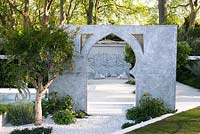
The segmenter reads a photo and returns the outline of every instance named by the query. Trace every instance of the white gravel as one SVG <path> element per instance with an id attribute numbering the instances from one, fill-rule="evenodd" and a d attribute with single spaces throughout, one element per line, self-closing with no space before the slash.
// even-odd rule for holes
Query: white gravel
<path id="1" fill-rule="evenodd" d="M 51 134 L 108 134 L 116 131 L 121 130 L 121 126 L 122 124 L 127 122 L 126 118 L 125 117 L 125 110 L 130 108 L 133 106 L 135 99 L 134 100 L 135 96 L 131 93 L 134 89 L 134 87 L 123 83 L 127 80 L 114 80 L 110 79 L 112 80 L 99 80 L 89 81 L 88 100 L 88 113 L 93 115 L 87 118 L 83 119 L 77 119 L 76 123 L 75 124 L 67 125 L 56 125 L 49 116 L 45 121 L 44 119 L 43 127 L 49 127 L 47 126 L 53 127 L 53 133 Z M 17 128 L 18 129 L 28 128 L 30 129 L 34 127 L 36 127 L 32 124 L 20 126 L 12 126 L 8 124 L 0 130 L 0 134 L 8 134 L 13 130 Z"/>
<path id="2" fill-rule="evenodd" d="M 48 118 L 44 120 L 43 127 L 53 127 L 53 131 L 52 134 L 95 134 L 108 134 L 118 130 L 120 130 L 121 125 L 126 122 L 127 122 L 124 116 L 117 115 L 113 116 L 104 116 L 100 115 L 102 116 L 89 116 L 88 118 L 82 119 L 77 119 L 76 123 L 75 124 L 67 125 L 57 125 L 53 122 L 51 118 L 48 117 Z M 12 130 L 17 129 L 29 128 L 30 129 L 36 127 L 32 124 L 31 124 L 20 126 L 12 126 L 8 124 L 5 127 L 4 126 L 0 132 L 2 134 L 9 134 Z"/>
<path id="3" fill-rule="evenodd" d="M 43 127 L 53 127 L 53 134 L 109 134 L 121 130 L 121 125 L 126 122 L 129 122 L 125 119 L 125 115 L 124 111 L 129 108 L 133 106 L 135 96 L 131 94 L 133 87 L 128 88 L 125 84 L 117 82 L 117 86 L 113 83 L 109 85 L 109 83 L 103 85 L 99 82 L 95 87 L 93 82 L 90 84 L 96 89 L 90 89 L 88 93 L 89 105 L 90 109 L 88 109 L 89 114 L 94 114 L 84 119 L 78 119 L 75 124 L 67 125 L 57 125 L 52 121 L 50 117 L 44 120 Z M 177 82 L 177 88 L 176 107 L 178 111 L 182 111 L 193 108 L 200 105 L 200 94 L 199 90 L 190 87 Z M 16 129 L 31 128 L 36 127 L 32 124 L 20 126 L 12 126 L 8 124 L 2 128 L 0 128 L 0 134 L 9 134 L 12 130 Z M 123 91 L 118 89 L 124 85 Z M 108 115 L 107 111 L 112 111 Z"/>

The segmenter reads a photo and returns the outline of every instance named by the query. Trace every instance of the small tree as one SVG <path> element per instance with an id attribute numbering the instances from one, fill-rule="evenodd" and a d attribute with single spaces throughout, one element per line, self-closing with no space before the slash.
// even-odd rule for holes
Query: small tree
<path id="1" fill-rule="evenodd" d="M 177 45 L 177 70 L 178 70 L 184 67 L 188 62 L 188 57 L 191 51 L 191 49 L 187 42 L 178 42 Z"/>
<path id="2" fill-rule="evenodd" d="M 42 108 L 41 104 L 42 98 L 42 94 L 52 83 L 55 79 L 58 73 L 61 73 L 72 65 L 73 47 L 74 43 L 72 35 L 66 32 L 60 28 L 53 28 L 55 29 L 47 28 L 35 28 L 27 31 L 16 31 L 7 36 L 7 40 L 3 47 L 4 50 L 8 58 L 6 66 L 8 75 L 10 79 L 16 86 L 16 87 L 20 87 L 22 81 L 27 82 L 25 83 L 30 83 L 34 86 L 36 90 L 35 113 L 35 125 L 42 125 Z M 49 74 L 49 79 L 44 79 L 48 76 Z"/>
<path id="3" fill-rule="evenodd" d="M 133 51 L 130 45 L 126 45 L 125 48 L 125 58 L 124 58 L 126 62 L 131 64 L 131 68 L 129 69 L 132 69 L 134 67 L 136 59 L 135 60 L 135 56 Z"/>

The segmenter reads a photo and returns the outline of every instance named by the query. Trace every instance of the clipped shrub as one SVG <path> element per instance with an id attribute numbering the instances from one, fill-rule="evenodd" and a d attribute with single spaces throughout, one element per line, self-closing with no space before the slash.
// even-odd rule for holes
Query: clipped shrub
<path id="1" fill-rule="evenodd" d="M 79 110 L 75 112 L 75 117 L 78 118 L 84 118 L 89 115 L 85 112 L 81 110 Z"/>
<path id="2" fill-rule="evenodd" d="M 140 122 L 149 120 L 149 119 L 157 117 L 167 113 L 172 113 L 176 112 L 176 110 L 172 110 L 165 107 L 164 105 L 164 101 L 160 99 L 156 98 L 153 98 L 150 93 L 145 93 L 139 102 L 140 104 L 140 106 L 138 107 L 134 107 L 130 109 L 127 110 L 126 114 L 126 118 L 129 120 L 134 120 L 136 124 L 137 123 L 141 123 Z"/>
<path id="3" fill-rule="evenodd" d="M 31 129 L 26 128 L 21 130 L 17 129 L 13 130 L 10 134 L 51 134 L 52 130 L 52 127 L 45 128 L 43 127 L 37 127 L 39 128 L 34 128 L 30 130 Z"/>
<path id="4" fill-rule="evenodd" d="M 75 117 L 70 110 L 66 109 L 67 110 L 62 110 L 58 111 L 53 114 L 53 119 L 56 124 L 66 124 L 66 125 L 70 124 L 75 123 Z"/>
<path id="5" fill-rule="evenodd" d="M 33 113 L 35 113 L 34 106 L 32 103 L 16 103 L 18 104 L 13 104 L 9 109 L 7 113 L 7 118 L 8 122 L 9 122 L 13 125 L 20 125 L 29 124 L 34 122 L 34 118 L 35 114 Z"/>
<path id="6" fill-rule="evenodd" d="M 123 129 L 124 129 L 131 126 L 135 125 L 135 123 L 126 122 L 128 123 L 124 123 L 121 127 Z"/>

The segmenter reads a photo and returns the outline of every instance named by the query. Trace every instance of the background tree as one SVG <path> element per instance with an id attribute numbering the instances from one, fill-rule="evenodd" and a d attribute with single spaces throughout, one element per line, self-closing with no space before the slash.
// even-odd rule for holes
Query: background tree
<path id="1" fill-rule="evenodd" d="M 159 14 L 159 24 L 165 24 L 167 21 L 167 0 L 159 0 L 158 4 Z"/>

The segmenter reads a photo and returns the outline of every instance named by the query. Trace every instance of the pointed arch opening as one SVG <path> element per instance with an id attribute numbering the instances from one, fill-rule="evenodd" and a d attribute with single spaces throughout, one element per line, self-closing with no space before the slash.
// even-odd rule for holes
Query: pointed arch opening
<path id="1" fill-rule="evenodd" d="M 103 37 L 97 41 L 88 49 L 87 60 L 87 69 L 88 83 L 87 87 L 88 91 L 87 98 L 88 113 L 93 114 L 122 114 L 128 109 L 135 105 L 136 99 L 135 101 L 136 81 L 133 75 L 128 72 L 134 68 L 136 61 L 136 57 L 131 45 L 115 34 L 111 33 Z"/>

